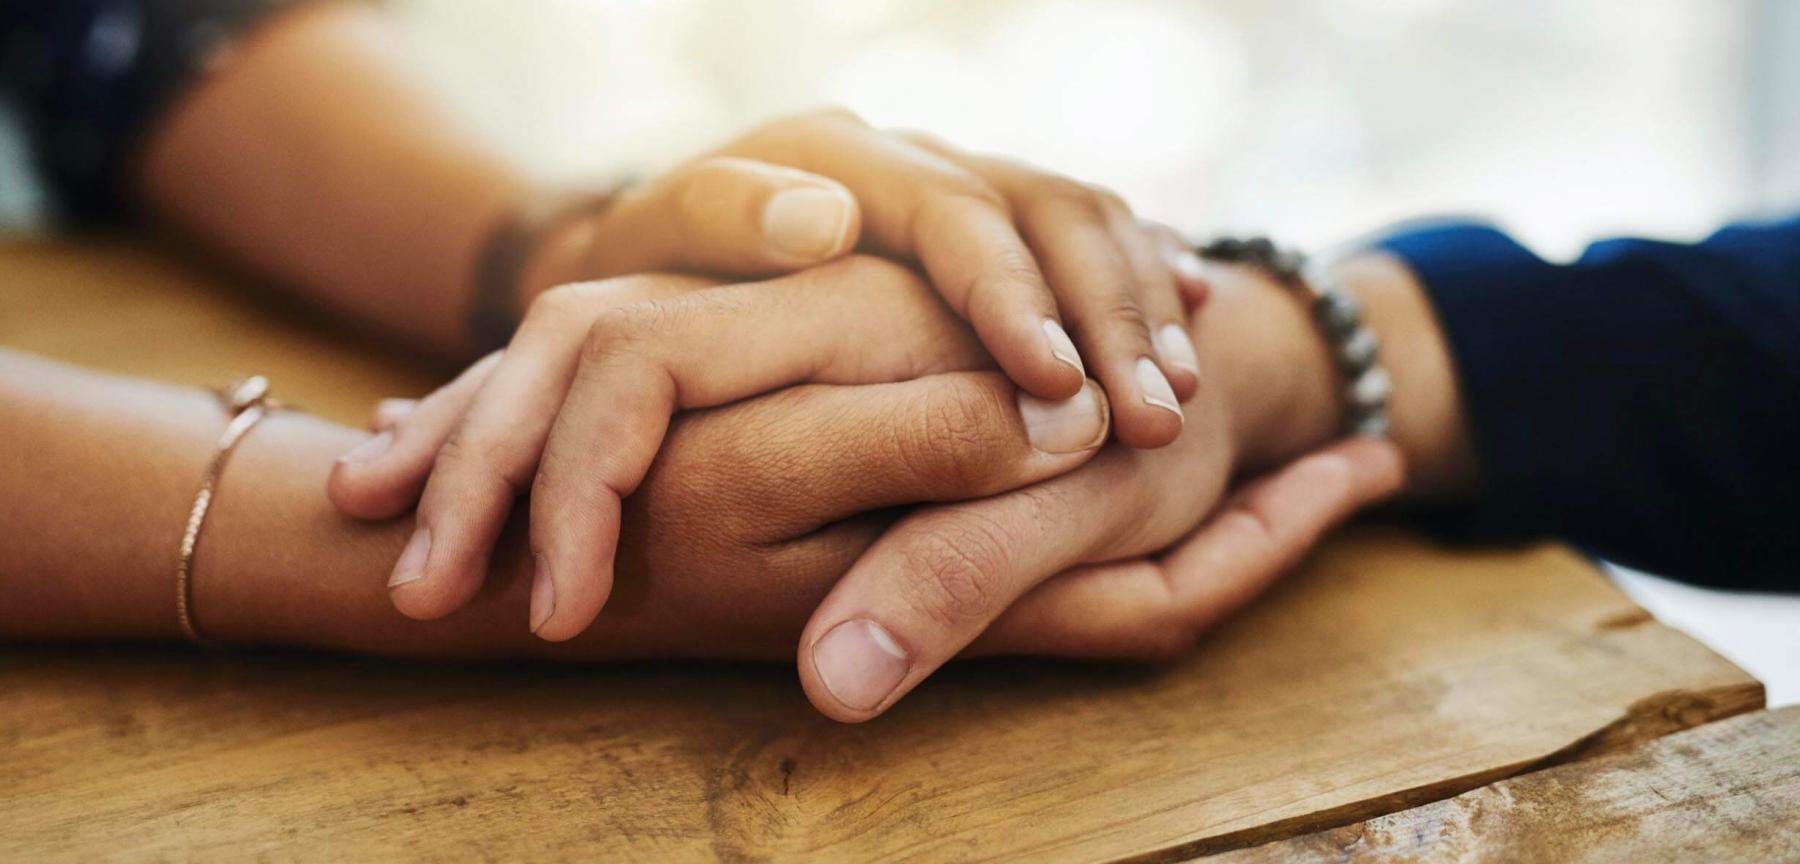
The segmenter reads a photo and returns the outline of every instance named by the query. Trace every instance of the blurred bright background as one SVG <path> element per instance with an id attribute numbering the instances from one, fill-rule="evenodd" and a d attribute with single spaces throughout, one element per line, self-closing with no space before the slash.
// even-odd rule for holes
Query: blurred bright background
<path id="1" fill-rule="evenodd" d="M 965 147 L 1007 153 L 1119 190 L 1144 213 L 1188 230 L 1253 227 L 1316 246 L 1422 213 L 1481 213 L 1499 220 L 1551 254 L 1572 253 L 1592 234 L 1624 231 L 1692 237 L 1731 215 L 1800 202 L 1800 6 L 1785 0 L 869 0 L 399 0 L 390 4 L 446 94 L 484 135 L 553 177 L 590 178 L 672 162 L 772 115 L 829 103 L 844 104 L 878 125 L 924 128 Z"/>
<path id="2" fill-rule="evenodd" d="M 1400 220 L 1430 214 L 1477 214 L 1495 219 L 1552 257 L 1575 254 L 1588 238 L 1614 232 L 1695 238 L 1733 216 L 1800 207 L 1800 2 L 1785 0 L 997 0 L 391 0 L 387 3 L 438 91 L 472 130 L 548 179 L 595 183 L 672 164 L 774 115 L 836 102 L 879 125 L 924 128 L 965 147 L 1007 153 L 1119 190 L 1140 212 L 1196 234 L 1222 229 L 1264 231 L 1311 247 L 1335 243 Z M 1721 595 L 1627 574 L 1622 583 L 1658 614 L 1700 636 L 1769 683 L 1772 704 L 1800 699 L 1800 599 Z M 36 206 L 15 146 L 0 136 L 0 220 L 19 225 Z"/>

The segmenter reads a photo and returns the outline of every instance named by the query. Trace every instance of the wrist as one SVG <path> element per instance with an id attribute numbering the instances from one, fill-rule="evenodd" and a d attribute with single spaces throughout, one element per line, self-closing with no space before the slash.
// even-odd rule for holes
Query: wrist
<path id="1" fill-rule="evenodd" d="M 1204 368 L 1216 371 L 1213 386 L 1223 387 L 1237 472 L 1256 474 L 1288 461 L 1341 435 L 1346 411 L 1345 382 L 1334 363 L 1328 341 L 1310 315 L 1305 299 L 1251 267 L 1211 266 L 1207 276 L 1215 288 L 1198 326 Z M 1404 454 L 1409 469 L 1405 496 L 1443 501 L 1468 496 L 1478 483 L 1477 466 L 1447 340 L 1423 287 L 1403 263 L 1386 254 L 1368 253 L 1342 260 L 1331 269 L 1361 306 L 1364 322 L 1380 339 L 1380 363 L 1393 379 L 1389 436 Z"/>
<path id="2" fill-rule="evenodd" d="M 470 274 L 466 320 L 467 341 L 481 354 L 505 346 L 535 297 L 554 286 L 597 278 L 594 253 L 605 213 L 609 210 L 613 196 L 591 193 L 535 192 L 521 196 L 487 229 Z"/>
<path id="3" fill-rule="evenodd" d="M 359 433 L 297 412 L 280 412 L 268 418 L 243 441 L 224 475 L 206 531 L 195 557 L 193 592 L 196 621 L 205 637 L 227 645 L 287 645 L 400 654 L 446 652 L 487 644 L 502 645 L 505 634 L 483 615 L 473 613 L 442 622 L 416 622 L 399 615 L 386 595 L 386 576 L 410 532 L 410 517 L 371 523 L 344 518 L 335 512 L 322 491 L 334 457 L 360 440 Z"/>
<path id="4" fill-rule="evenodd" d="M 1329 347 L 1313 322 L 1304 298 L 1250 266 L 1209 266 L 1208 279 L 1213 288 L 1206 308 L 1200 314 L 1198 341 L 1206 370 L 1216 370 L 1206 386 L 1222 386 L 1229 419 L 1229 435 L 1238 473 L 1258 473 L 1328 441 L 1338 433 L 1343 417 L 1342 383 L 1331 359 Z"/>
<path id="5" fill-rule="evenodd" d="M 521 263 L 515 286 L 517 308 L 524 310 L 541 293 L 560 285 L 602 278 L 596 267 L 595 245 L 601 233 L 602 212 L 592 212 L 564 219 L 541 233 L 532 242 Z"/>

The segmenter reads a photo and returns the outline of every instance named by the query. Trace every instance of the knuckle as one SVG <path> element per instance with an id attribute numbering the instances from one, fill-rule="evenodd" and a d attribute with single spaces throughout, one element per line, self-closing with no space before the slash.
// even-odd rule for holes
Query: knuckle
<path id="1" fill-rule="evenodd" d="M 945 139 L 933 133 L 920 129 L 910 128 L 895 130 L 890 133 L 895 137 L 933 153 L 939 153 L 953 149 Z"/>
<path id="2" fill-rule="evenodd" d="M 1123 222 L 1129 222 L 1135 227 L 1135 221 L 1130 207 L 1118 193 L 1107 187 L 1096 185 L 1088 185 L 1087 189 L 1099 210 L 1111 219 Z"/>
<path id="3" fill-rule="evenodd" d="M 992 264 L 979 273 L 970 276 L 966 285 L 961 286 L 960 294 L 967 317 L 973 318 L 985 312 L 995 314 L 1007 314 L 1020 302 L 1035 305 L 1031 295 L 1048 293 L 1049 289 L 1042 274 L 1034 262 L 1023 253 L 1008 250 L 997 253 Z"/>
<path id="4" fill-rule="evenodd" d="M 597 308 L 615 308 L 628 304 L 634 296 L 652 296 L 666 289 L 668 276 L 630 275 L 594 281 L 568 283 L 556 286 L 541 293 L 531 301 L 521 328 L 543 329 L 589 326 Z"/>
<path id="5" fill-rule="evenodd" d="M 999 421 L 1006 411 L 1000 395 L 992 389 L 960 381 L 956 386 L 936 389 L 925 399 L 912 435 L 901 442 L 900 451 L 903 462 L 921 479 L 933 485 L 968 492 L 980 491 L 995 465 L 994 455 L 1007 442 L 1009 430 Z"/>
<path id="6" fill-rule="evenodd" d="M 954 628 L 983 622 L 994 611 L 997 594 L 995 589 L 1010 558 L 1005 532 L 996 524 L 967 510 L 924 533 L 905 557 L 912 587 L 910 600 L 917 611 L 939 625 Z"/>
<path id="7" fill-rule="evenodd" d="M 1035 199 L 1042 202 L 1044 206 L 1071 209 L 1096 218 L 1104 217 L 1105 213 L 1101 197 L 1094 189 L 1083 183 L 1060 176 L 1042 176 L 1036 183 Z"/>
<path id="8" fill-rule="evenodd" d="M 524 474 L 510 469 L 521 461 L 510 457 L 510 452 L 504 441 L 493 440 L 475 441 L 461 428 L 449 436 L 440 448 L 436 458 L 434 474 L 440 474 L 458 485 L 457 497 L 468 495 L 517 495 L 524 487 Z"/>
<path id="9" fill-rule="evenodd" d="M 1103 326 L 1121 335 L 1147 341 L 1148 323 L 1140 303 L 1132 295 L 1122 292 L 1117 292 L 1099 302 L 1096 310 L 1102 322 L 1106 322 Z"/>
<path id="10" fill-rule="evenodd" d="M 1088 520 L 1077 519 L 1069 497 L 1060 487 L 1039 485 L 1022 489 L 1013 493 L 1021 510 L 1021 523 L 1036 526 L 1064 526 L 1079 525 Z"/>
<path id="11" fill-rule="evenodd" d="M 918 214 L 914 220 L 921 228 L 945 223 L 974 209 L 989 209 L 1010 218 L 1012 213 L 1010 203 L 1000 191 L 982 179 L 963 169 L 947 165 L 932 180 L 927 194 L 920 200 Z"/>
<path id="12" fill-rule="evenodd" d="M 674 320 L 677 315 L 674 304 L 660 300 L 647 300 L 606 309 L 595 316 L 589 327 L 583 345 L 581 358 L 583 362 L 594 362 L 652 344 L 656 336 L 677 325 Z"/>
<path id="13" fill-rule="evenodd" d="M 550 325 L 567 321 L 574 317 L 584 302 L 586 295 L 581 283 L 571 283 L 556 286 L 541 293 L 531 301 L 525 317 L 525 324 Z"/>

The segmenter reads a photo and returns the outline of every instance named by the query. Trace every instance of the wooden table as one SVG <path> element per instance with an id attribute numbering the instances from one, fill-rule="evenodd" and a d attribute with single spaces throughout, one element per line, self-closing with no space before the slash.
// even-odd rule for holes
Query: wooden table
<path id="1" fill-rule="evenodd" d="M 927 860 L 1175 860 L 1221 852 L 1273 860 L 1547 851 L 1600 858 L 1660 847 L 1658 835 L 1634 836 L 1638 846 L 1530 845 L 1606 813 L 1592 808 L 1554 819 L 1562 806 L 1599 799 L 1661 825 L 1719 802 L 1731 818 L 1687 822 L 1669 841 L 1703 859 L 1752 850 L 1793 858 L 1800 728 L 1794 712 L 1762 713 L 1762 685 L 1696 642 L 1656 622 L 1568 549 L 1452 551 L 1395 528 L 1365 528 L 1335 539 L 1275 591 L 1168 669 L 1019 661 L 956 664 L 882 719 L 862 726 L 835 725 L 810 710 L 787 667 L 721 664 L 640 664 L 577 668 L 524 665 L 438 665 L 299 654 L 222 655 L 150 647 L 0 650 L 0 860 Z M 346 422 L 359 422 L 376 396 L 424 391 L 431 372 L 242 296 L 220 280 L 131 245 L 13 245 L 0 248 L 0 344 L 102 368 L 189 383 L 215 382 L 249 370 L 269 372 L 296 401 Z M 1654 816 L 1648 809 L 1665 782 L 1683 792 Z M 1491 815 L 1529 827 L 1500 843 Z M 1734 753 L 1719 763 L 1691 754 Z"/>

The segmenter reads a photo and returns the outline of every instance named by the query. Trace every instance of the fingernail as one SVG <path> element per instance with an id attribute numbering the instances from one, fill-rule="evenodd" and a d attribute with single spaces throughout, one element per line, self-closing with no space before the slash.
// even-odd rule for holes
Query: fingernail
<path id="1" fill-rule="evenodd" d="M 361 465 L 375 460 L 385 453 L 391 445 L 393 440 L 392 432 L 384 431 L 359 444 L 339 457 L 337 461 L 344 464 Z"/>
<path id="2" fill-rule="evenodd" d="M 838 624 L 815 644 L 813 655 L 815 669 L 826 688 L 841 705 L 854 710 L 865 711 L 879 707 L 903 680 L 910 666 L 909 657 L 888 632 L 872 621 L 858 619 Z"/>
<path id="3" fill-rule="evenodd" d="M 765 205 L 762 224 L 765 240 L 778 249 L 794 256 L 811 259 L 821 258 L 840 248 L 850 225 L 854 203 L 847 193 L 841 190 L 815 187 L 797 187 L 777 193 Z"/>
<path id="4" fill-rule="evenodd" d="M 1171 386 L 1154 361 L 1147 357 L 1141 357 L 1137 363 L 1134 376 L 1144 402 L 1153 406 L 1168 410 L 1180 417 L 1182 413 Z"/>
<path id="5" fill-rule="evenodd" d="M 412 412 L 418 406 L 418 400 L 399 398 L 382 399 L 377 403 L 376 414 L 384 421 L 388 423 L 397 422 Z"/>
<path id="6" fill-rule="evenodd" d="M 420 527 L 414 533 L 404 549 L 387 584 L 391 588 L 418 580 L 424 575 L 424 568 L 430 548 L 431 541 L 429 528 Z"/>
<path id="7" fill-rule="evenodd" d="M 555 606 L 555 589 L 546 559 L 540 554 L 534 554 L 534 576 L 530 602 L 530 631 L 536 633 L 554 612 Z"/>
<path id="8" fill-rule="evenodd" d="M 1057 359 L 1070 365 L 1085 376 L 1085 367 L 1073 342 L 1060 324 L 1053 319 L 1046 318 L 1043 322 L 1043 329 L 1046 334 L 1051 352 Z"/>
<path id="9" fill-rule="evenodd" d="M 1169 257 L 1169 262 L 1172 267 L 1182 277 L 1193 280 L 1201 280 L 1205 278 L 1204 269 L 1201 261 L 1197 254 L 1189 250 L 1180 250 L 1172 253 Z"/>
<path id="10" fill-rule="evenodd" d="M 1198 377 L 1199 371 L 1196 350 L 1185 328 L 1177 324 L 1171 323 L 1160 328 L 1155 335 L 1156 347 L 1163 360 L 1172 366 L 1191 373 Z"/>
<path id="11" fill-rule="evenodd" d="M 1083 451 L 1099 446 L 1106 434 L 1105 406 L 1096 387 L 1090 383 L 1084 385 L 1080 393 L 1070 399 L 1055 401 L 1038 398 L 1022 391 L 1017 396 L 1019 410 L 1032 446 L 1041 452 L 1059 454 Z"/>

